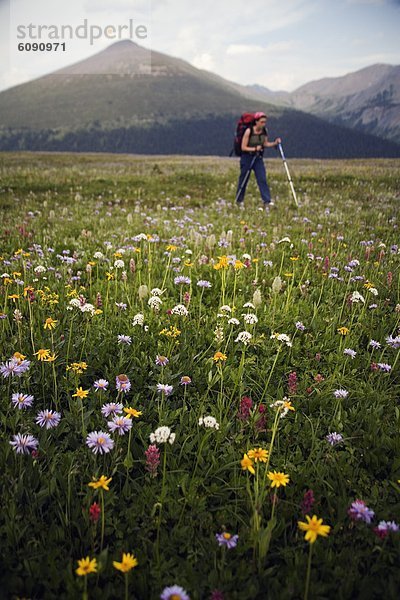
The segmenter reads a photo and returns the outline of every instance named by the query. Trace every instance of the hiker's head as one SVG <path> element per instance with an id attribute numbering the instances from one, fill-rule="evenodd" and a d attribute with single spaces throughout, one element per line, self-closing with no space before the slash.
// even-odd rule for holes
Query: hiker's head
<path id="1" fill-rule="evenodd" d="M 256 112 L 254 116 L 255 122 L 256 125 L 261 126 L 265 126 L 267 120 L 267 116 L 262 112 Z"/>

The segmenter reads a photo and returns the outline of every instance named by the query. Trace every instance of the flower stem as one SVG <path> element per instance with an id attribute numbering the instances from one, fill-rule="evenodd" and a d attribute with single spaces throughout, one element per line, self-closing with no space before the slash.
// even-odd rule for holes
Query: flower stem
<path id="1" fill-rule="evenodd" d="M 306 582 L 304 596 L 304 600 L 308 600 L 309 594 L 310 581 L 311 567 L 312 552 L 313 548 L 313 544 L 309 543 L 309 552 L 306 577 Z"/>

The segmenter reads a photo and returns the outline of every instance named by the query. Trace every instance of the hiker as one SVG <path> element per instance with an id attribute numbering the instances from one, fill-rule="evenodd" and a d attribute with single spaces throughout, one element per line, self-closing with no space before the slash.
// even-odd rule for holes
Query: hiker
<path id="1" fill-rule="evenodd" d="M 254 171 L 263 202 L 266 210 L 275 203 L 271 199 L 270 189 L 267 182 L 265 166 L 263 160 L 263 152 L 265 147 L 275 147 L 281 142 L 281 138 L 276 138 L 274 142 L 269 142 L 266 127 L 267 116 L 262 112 L 256 112 L 254 116 L 254 122 L 248 126 L 244 132 L 241 144 L 240 173 L 237 189 L 236 200 L 238 207 L 243 208 L 244 197 L 248 181 L 252 170 Z"/>

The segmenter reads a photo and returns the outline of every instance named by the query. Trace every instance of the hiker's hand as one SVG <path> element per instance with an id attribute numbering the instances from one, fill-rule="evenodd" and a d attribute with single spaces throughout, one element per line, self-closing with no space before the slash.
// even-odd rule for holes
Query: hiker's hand
<path id="1" fill-rule="evenodd" d="M 276 138 L 274 144 L 275 142 L 275 146 L 276 146 L 281 143 L 281 138 L 277 137 L 279 138 Z"/>
<path id="2" fill-rule="evenodd" d="M 263 146 L 261 145 L 257 145 L 256 147 L 256 151 L 258 152 L 262 150 L 263 148 Z"/>

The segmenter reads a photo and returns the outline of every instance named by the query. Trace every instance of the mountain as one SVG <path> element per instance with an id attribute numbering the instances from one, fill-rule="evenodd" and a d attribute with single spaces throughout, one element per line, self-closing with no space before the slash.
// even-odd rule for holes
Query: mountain
<path id="1" fill-rule="evenodd" d="M 288 156 L 336 157 L 400 156 L 400 147 L 362 133 L 349 136 L 346 128 L 328 123 L 312 115 L 296 110 L 290 106 L 278 106 L 256 98 L 247 90 L 212 73 L 198 69 L 183 60 L 144 48 L 129 40 L 114 43 L 104 50 L 84 60 L 34 80 L 0 92 L 0 150 L 53 150 L 129 152 L 163 154 L 175 153 L 227 155 L 231 149 L 233 133 L 238 116 L 245 111 L 265 110 L 270 117 L 270 137 L 282 136 Z"/>
<path id="2" fill-rule="evenodd" d="M 400 66 L 394 66 L 382 64 L 377 64 L 341 77 L 331 78 L 326 78 L 308 83 L 300 87 L 291 93 L 285 92 L 272 92 L 267 88 L 258 85 L 246 86 L 254 97 L 310 113 L 335 124 L 343 125 L 362 132 L 369 133 L 400 143 Z"/>

